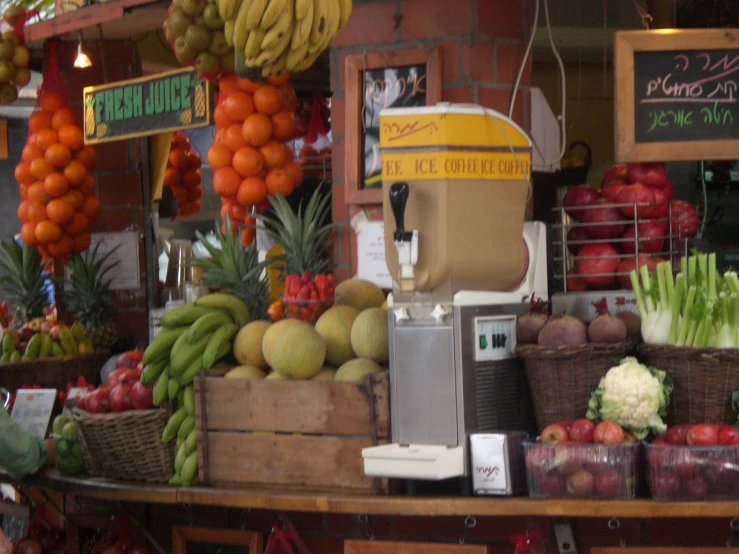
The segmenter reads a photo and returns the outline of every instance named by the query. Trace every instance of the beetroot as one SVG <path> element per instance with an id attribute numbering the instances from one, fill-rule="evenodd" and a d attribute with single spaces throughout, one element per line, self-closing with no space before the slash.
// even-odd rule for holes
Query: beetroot
<path id="1" fill-rule="evenodd" d="M 621 342 L 626 339 L 627 333 L 627 329 L 625 324 L 620 318 L 610 315 L 607 310 L 607 300 L 604 298 L 600 300 L 592 303 L 599 314 L 589 325 L 587 333 L 589 341 L 595 343 L 606 343 L 611 344 Z"/>
<path id="2" fill-rule="evenodd" d="M 539 334 L 546 323 L 548 318 L 546 305 L 540 298 L 536 298 L 532 293 L 531 302 L 531 306 L 526 314 L 517 319 L 516 326 L 516 336 L 518 344 L 537 344 Z"/>
<path id="3" fill-rule="evenodd" d="M 628 218 L 633 219 L 636 212 L 636 217 L 640 219 L 648 217 L 651 214 L 655 200 L 655 196 L 653 190 L 641 184 L 625 185 L 618 193 L 616 200 L 617 204 L 626 204 L 618 208 L 624 216 Z"/>
<path id="4" fill-rule="evenodd" d="M 605 243 L 595 243 L 587 245 L 580 250 L 575 263 L 575 272 L 585 283 L 590 289 L 607 289 L 614 283 L 619 262 L 619 256 L 618 252 L 612 245 Z"/>
<path id="5" fill-rule="evenodd" d="M 613 182 L 625 182 L 627 178 L 627 174 L 628 166 L 625 164 L 616 164 L 604 172 L 601 182 L 601 190 L 607 185 Z"/>
<path id="6" fill-rule="evenodd" d="M 575 346 L 587 343 L 587 329 L 584 323 L 569 314 L 564 313 L 550 318 L 539 334 L 538 339 L 538 344 L 544 346 L 556 347 L 561 346 Z"/>
<path id="7" fill-rule="evenodd" d="M 664 223 L 649 221 L 645 222 L 641 222 L 636 225 L 631 225 L 626 231 L 623 237 L 625 240 L 622 244 L 622 249 L 627 253 L 632 253 L 636 252 L 636 233 L 638 229 L 638 237 L 639 254 L 655 254 L 662 250 L 667 233 Z"/>
<path id="8" fill-rule="evenodd" d="M 577 226 L 579 227 L 571 227 L 567 234 L 567 246 L 569 251 L 573 254 L 577 254 L 582 248 L 585 244 L 577 244 L 578 242 L 585 241 L 589 240 L 590 238 L 585 228 Z"/>
<path id="9" fill-rule="evenodd" d="M 573 270 L 568 270 L 566 277 L 566 289 L 568 293 L 575 292 L 583 292 L 588 290 L 588 288 L 584 281 L 578 276 L 574 274 Z"/>
<path id="10" fill-rule="evenodd" d="M 628 183 L 618 181 L 608 183 L 601 188 L 600 195 L 605 199 L 611 203 L 616 203 L 616 200 L 619 193 Z"/>
<path id="11" fill-rule="evenodd" d="M 626 229 L 625 220 L 617 208 L 609 205 L 602 199 L 596 202 L 596 207 L 588 208 L 582 221 L 589 224 L 586 229 L 591 238 L 599 240 L 607 240 L 621 237 Z"/>
<path id="12" fill-rule="evenodd" d="M 568 215 L 575 220 L 579 221 L 584 217 L 585 210 L 577 208 L 591 205 L 598 200 L 599 195 L 597 191 L 589 187 L 580 185 L 569 189 L 562 199 L 562 205 Z"/>
<path id="13" fill-rule="evenodd" d="M 641 318 L 635 313 L 628 311 L 620 311 L 615 314 L 615 317 L 623 321 L 626 327 L 627 338 L 634 340 L 641 340 Z"/>
<path id="14" fill-rule="evenodd" d="M 655 271 L 658 263 L 655 259 L 640 254 L 638 257 L 638 264 L 636 256 L 622 259 L 617 268 L 618 279 L 622 287 L 627 290 L 632 290 L 632 287 L 629 275 L 632 270 L 638 270 L 642 265 L 646 265 L 649 271 Z"/>
<path id="15" fill-rule="evenodd" d="M 641 162 L 629 164 L 626 175 L 629 183 L 639 183 L 650 188 L 664 188 L 667 181 L 666 168 L 664 163 Z"/>

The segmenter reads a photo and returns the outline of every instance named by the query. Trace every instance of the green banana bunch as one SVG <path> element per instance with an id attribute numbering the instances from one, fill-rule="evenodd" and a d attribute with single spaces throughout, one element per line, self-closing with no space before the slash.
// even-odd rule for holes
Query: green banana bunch
<path id="1" fill-rule="evenodd" d="M 157 334 L 154 339 L 145 350 L 143 355 L 142 362 L 145 366 L 152 363 L 160 361 L 169 357 L 171 350 L 182 334 L 189 329 L 189 326 L 179 326 L 171 328 L 162 328 Z"/>
<path id="2" fill-rule="evenodd" d="M 221 310 L 211 310 L 206 314 L 197 319 L 190 327 L 187 339 L 190 344 L 196 343 L 204 336 L 212 332 L 216 329 L 223 326 L 233 324 L 233 320 L 227 311 Z"/>
<path id="3" fill-rule="evenodd" d="M 249 315 L 247 307 L 238 297 L 224 293 L 213 293 L 199 298 L 196 302 L 196 306 L 207 307 L 213 309 L 219 309 L 229 311 L 233 320 L 240 328 L 249 323 Z"/>
<path id="4" fill-rule="evenodd" d="M 223 349 L 223 345 L 227 344 L 230 350 L 233 339 L 239 331 L 239 327 L 233 324 L 223 325 L 213 333 L 204 350 L 202 356 L 202 365 L 203 369 L 210 369 L 219 358 L 217 356 Z"/>

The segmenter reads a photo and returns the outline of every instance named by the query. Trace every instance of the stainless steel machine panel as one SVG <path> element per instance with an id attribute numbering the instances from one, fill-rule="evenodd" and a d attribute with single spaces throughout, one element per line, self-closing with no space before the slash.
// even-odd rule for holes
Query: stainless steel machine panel
<path id="1" fill-rule="evenodd" d="M 392 392 L 392 412 L 393 442 L 403 445 L 418 444 L 455 446 L 459 444 L 457 428 L 457 400 L 456 396 L 453 331 L 451 325 L 430 325 L 426 322 L 410 322 L 393 323 L 391 318 L 391 329 L 390 358 Z M 397 391 L 403 391 L 402 396 Z"/>

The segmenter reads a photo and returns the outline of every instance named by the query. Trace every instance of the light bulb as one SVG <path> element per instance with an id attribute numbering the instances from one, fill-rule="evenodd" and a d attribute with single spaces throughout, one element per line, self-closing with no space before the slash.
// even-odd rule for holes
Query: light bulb
<path id="1" fill-rule="evenodd" d="M 76 68 L 87 68 L 92 66 L 92 62 L 87 55 L 82 49 L 82 45 L 81 40 L 78 44 L 78 50 L 76 58 L 73 65 Z"/>

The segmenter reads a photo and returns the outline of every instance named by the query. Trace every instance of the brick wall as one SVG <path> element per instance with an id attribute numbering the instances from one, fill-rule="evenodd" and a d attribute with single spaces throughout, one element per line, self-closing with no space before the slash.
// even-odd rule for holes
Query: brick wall
<path id="1" fill-rule="evenodd" d="M 141 160 L 141 146 L 139 140 L 113 142 L 95 146 L 97 157 L 97 166 L 94 174 L 96 181 L 96 192 L 102 203 L 102 210 L 93 223 L 92 232 L 115 232 L 135 230 L 143 236 L 145 219 L 144 215 L 141 176 L 149 165 Z M 60 69 L 65 90 L 72 106 L 78 113 L 78 122 L 83 123 L 82 95 L 84 87 L 133 78 L 141 75 L 140 66 L 134 42 L 107 40 L 102 43 L 85 43 L 84 48 L 93 63 L 91 68 L 79 69 L 73 67 L 77 49 L 77 42 L 60 42 L 57 48 Z M 141 240 L 139 252 L 140 281 L 138 290 L 116 292 L 117 310 L 113 317 L 120 335 L 134 335 L 138 341 L 148 340 L 148 314 L 146 306 L 146 281 L 144 244 Z"/>
<path id="2" fill-rule="evenodd" d="M 386 49 L 412 49 L 422 46 L 436 46 L 441 49 L 442 67 L 442 100 L 457 103 L 475 103 L 507 114 L 517 72 L 523 58 L 530 25 L 522 0 L 393 0 L 355 5 L 351 19 L 331 44 L 332 131 L 333 135 L 333 216 L 335 221 L 345 222 L 337 231 L 334 246 L 335 273 L 338 279 L 343 280 L 356 272 L 355 238 L 347 222 L 360 208 L 347 206 L 344 201 L 343 155 L 344 139 L 344 60 L 347 55 Z M 531 75 L 530 57 L 517 95 L 514 119 L 526 128 L 528 120 L 526 103 Z M 381 220 L 381 211 L 378 206 L 368 206 L 370 219 Z"/>

